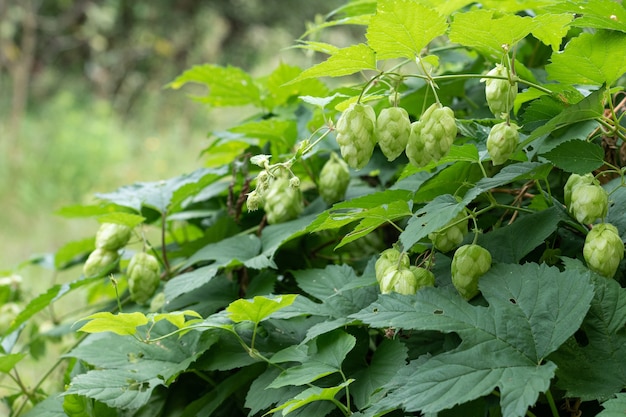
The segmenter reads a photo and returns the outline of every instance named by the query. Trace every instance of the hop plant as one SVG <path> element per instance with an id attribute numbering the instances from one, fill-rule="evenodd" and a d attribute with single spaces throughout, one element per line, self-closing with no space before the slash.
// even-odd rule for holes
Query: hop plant
<path id="1" fill-rule="evenodd" d="M 339 158 L 336 153 L 332 153 L 329 160 L 324 165 L 320 173 L 318 185 L 318 189 L 321 196 L 326 203 L 331 204 L 340 200 L 344 197 L 350 181 L 350 174 L 348 166 L 345 161 Z"/>
<path id="2" fill-rule="evenodd" d="M 467 300 L 471 299 L 479 293 L 478 286 L 479 278 L 483 275 L 490 269 L 492 260 L 490 253 L 484 248 L 475 244 L 470 244 L 459 247 L 453 257 L 451 266 L 452 282 L 455 287 L 461 295 Z"/>
<path id="3" fill-rule="evenodd" d="M 358 103 L 352 103 L 342 114 L 338 121 L 336 128 L 337 133 L 336 140 L 340 147 L 342 157 L 347 162 L 349 166 L 357 170 L 362 168 L 370 161 L 376 142 L 376 118 L 374 110 L 371 106 Z"/>
<path id="4" fill-rule="evenodd" d="M 303 208 L 302 196 L 299 188 L 290 186 L 290 179 L 280 176 L 273 179 L 264 195 L 264 207 L 267 217 L 268 224 L 274 224 L 284 222 L 296 218 L 302 212 Z"/>
<path id="5" fill-rule="evenodd" d="M 571 174 L 566 183 L 564 187 L 564 202 L 567 207 L 570 207 L 571 203 L 571 196 L 573 189 L 580 185 L 585 185 L 592 184 L 594 180 L 593 174 L 589 173 L 582 175 L 576 174 Z"/>
<path id="6" fill-rule="evenodd" d="M 437 161 L 447 154 L 457 134 L 457 128 L 453 111 L 448 107 L 443 107 L 438 103 L 433 103 L 424 113 L 418 122 L 415 122 L 411 127 L 411 131 L 407 145 L 406 150 L 407 155 L 411 163 L 418 166 L 424 166 L 432 160 Z"/>
<path id="7" fill-rule="evenodd" d="M 434 247 L 441 252 L 447 252 L 457 247 L 464 239 L 468 232 L 468 220 L 464 211 L 461 211 L 447 226 L 440 230 L 429 234 L 428 237 L 432 242 Z"/>
<path id="8" fill-rule="evenodd" d="M 503 122 L 495 125 L 491 129 L 486 144 L 488 152 L 494 165 L 500 165 L 507 161 L 508 159 L 515 150 L 519 142 L 519 127 L 514 123 Z"/>
<path id="9" fill-rule="evenodd" d="M 388 270 L 394 269 L 409 268 L 410 260 L 407 254 L 394 248 L 390 248 L 383 251 L 375 264 L 375 274 L 378 281 L 380 282 L 383 278 Z"/>
<path id="10" fill-rule="evenodd" d="M 143 252 L 139 252 L 134 254 L 130 261 L 127 269 L 128 283 L 131 300 L 139 304 L 146 304 L 158 288 L 160 281 L 159 272 L 160 268 L 158 260 L 152 255 Z"/>
<path id="11" fill-rule="evenodd" d="M 127 244 L 131 237 L 132 229 L 126 225 L 111 223 L 102 223 L 99 228 L 96 234 L 96 247 L 107 250 L 115 251 L 123 247 Z"/>
<path id="12" fill-rule="evenodd" d="M 599 274 L 611 279 L 615 274 L 618 268 L 620 262 L 624 256 L 624 245 L 616 227 L 609 223 L 595 224 L 586 237 L 583 249 L 583 256 L 589 268 Z"/>
<path id="13" fill-rule="evenodd" d="M 415 277 L 409 268 L 399 268 L 394 267 L 387 269 L 385 274 L 379 282 L 380 290 L 382 294 L 387 294 L 391 292 L 399 292 L 395 289 L 399 289 L 404 294 L 415 293 L 416 283 Z"/>
<path id="14" fill-rule="evenodd" d="M 411 124 L 408 113 L 405 109 L 398 107 L 384 108 L 377 117 L 377 125 L 378 143 L 383 153 L 389 161 L 393 161 L 405 150 L 409 137 L 411 129 Z"/>
<path id="15" fill-rule="evenodd" d="M 427 287 L 431 287 L 435 285 L 435 278 L 434 274 L 430 271 L 426 269 L 421 267 L 411 266 L 410 269 L 414 276 L 417 284 L 417 288 L 416 291 L 422 288 Z"/>
<path id="16" fill-rule="evenodd" d="M 592 223 L 599 219 L 603 219 L 606 215 L 608 210 L 608 193 L 598 184 L 593 183 L 591 184 L 579 184 L 572 189 L 571 196 L 571 202 L 568 208 L 570 212 L 580 223 L 587 224 Z"/>
<path id="17" fill-rule="evenodd" d="M 485 78 L 480 80 L 485 82 L 485 90 L 487 103 L 490 110 L 496 117 L 500 117 L 504 114 L 508 114 L 513 107 L 518 90 L 516 81 L 512 84 L 508 81 L 509 76 L 509 72 L 507 68 L 501 64 L 497 64 L 496 67 L 489 71 L 486 75 L 493 76 L 507 77 L 507 79 Z"/>
<path id="18" fill-rule="evenodd" d="M 101 275 L 107 272 L 111 267 L 113 263 L 117 261 L 119 255 L 117 251 L 100 248 L 96 248 L 88 257 L 83 267 L 83 274 L 88 277 Z"/>

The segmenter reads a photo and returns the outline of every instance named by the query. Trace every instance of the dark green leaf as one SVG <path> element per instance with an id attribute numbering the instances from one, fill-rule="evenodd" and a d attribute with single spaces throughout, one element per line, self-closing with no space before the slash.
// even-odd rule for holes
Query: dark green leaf
<path id="1" fill-rule="evenodd" d="M 567 172 L 574 173 L 581 175 L 594 171 L 603 165 L 604 155 L 604 150 L 598 145 L 581 140 L 571 140 L 560 144 L 548 152 L 541 155 L 552 162 L 556 166 Z"/>

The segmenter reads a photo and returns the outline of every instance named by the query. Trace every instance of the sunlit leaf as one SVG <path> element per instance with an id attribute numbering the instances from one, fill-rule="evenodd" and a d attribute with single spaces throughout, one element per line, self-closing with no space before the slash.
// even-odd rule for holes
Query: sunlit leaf
<path id="1" fill-rule="evenodd" d="M 138 312 L 130 313 L 120 313 L 114 314 L 107 312 L 99 312 L 86 317 L 84 320 L 90 320 L 77 330 L 89 333 L 111 332 L 120 335 L 134 335 L 137 331 L 137 327 L 147 324 L 149 321 L 147 317 L 142 313 Z"/>
<path id="2" fill-rule="evenodd" d="M 357 44 L 339 50 L 323 62 L 305 70 L 291 82 L 298 82 L 305 79 L 321 77 L 336 77 L 350 75 L 363 70 L 376 70 L 376 60 L 374 51 L 365 44 Z"/>
<path id="3" fill-rule="evenodd" d="M 255 296 L 252 300 L 242 299 L 236 301 L 230 304 L 226 309 L 231 319 L 235 322 L 239 322 L 248 320 L 253 322 L 258 323 L 267 318 L 277 311 L 292 304 L 297 295 L 290 295 L 283 295 L 270 298 L 262 296 Z"/>

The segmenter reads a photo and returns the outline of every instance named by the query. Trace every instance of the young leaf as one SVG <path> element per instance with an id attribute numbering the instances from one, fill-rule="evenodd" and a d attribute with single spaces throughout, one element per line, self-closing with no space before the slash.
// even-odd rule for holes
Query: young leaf
<path id="1" fill-rule="evenodd" d="M 626 22 L 626 10 L 620 3 L 609 0 L 598 0 L 588 1 L 583 3 L 569 0 L 565 2 L 560 2 L 556 4 L 548 6 L 546 9 L 553 12 L 575 14 L 576 18 L 572 21 L 571 26 L 585 28 L 608 29 L 626 32 L 624 22 Z"/>
<path id="2" fill-rule="evenodd" d="M 413 59 L 421 55 L 422 50 L 436 37 L 444 34 L 447 29 L 446 18 L 436 11 L 414 1 L 404 0 L 379 0 L 377 4 L 377 11 L 370 21 L 366 35 L 370 46 L 375 50 L 377 59 L 406 58 Z"/>
<path id="3" fill-rule="evenodd" d="M 549 160 L 556 166 L 567 172 L 574 173 L 581 175 L 594 171 L 603 165 L 604 161 L 604 151 L 599 145 L 581 140 L 571 140 L 560 144 L 548 152 L 540 155 Z"/>
<path id="4" fill-rule="evenodd" d="M 142 216 L 130 213 L 120 212 L 112 212 L 114 213 L 109 213 L 98 216 L 97 219 L 99 223 L 115 223 L 124 225 L 133 228 L 144 222 L 146 219 Z"/>
<path id="5" fill-rule="evenodd" d="M 536 25 L 532 18 L 508 14 L 495 14 L 495 10 L 473 10 L 468 12 L 456 14 L 451 26 L 449 37 L 451 41 L 470 47 L 475 48 L 488 54 L 495 58 L 500 58 L 504 54 L 503 44 L 511 48 L 530 33 Z"/>
<path id="6" fill-rule="evenodd" d="M 6 355 L 0 354 L 0 373 L 7 373 L 11 371 L 16 364 L 24 358 L 27 355 L 23 353 L 16 354 L 8 354 Z"/>
<path id="7" fill-rule="evenodd" d="M 523 265 L 496 264 L 481 279 L 479 286 L 489 306 L 475 306 L 465 302 L 455 292 L 438 288 L 423 288 L 415 296 L 381 295 L 377 302 L 352 317 L 378 328 L 389 327 L 420 330 L 435 330 L 446 333 L 455 332 L 462 338 L 461 344 L 453 350 L 417 361 L 394 381 L 394 390 L 376 406 L 382 409 L 395 408 L 401 404 L 406 411 L 436 412 L 490 394 L 497 386 L 501 394 L 500 402 L 503 416 L 522 417 L 529 406 L 535 403 L 540 393 L 548 389 L 557 366 L 547 358 L 579 328 L 593 297 L 593 288 L 587 276 L 577 271 L 560 272 L 557 268 L 528 263 Z"/>
<path id="8" fill-rule="evenodd" d="M 322 77 L 336 77 L 350 75 L 363 70 L 376 70 L 376 57 L 374 51 L 368 46 L 364 44 L 359 44 L 340 49 L 323 62 L 305 70 L 290 83 L 299 82 L 306 79 Z"/>
<path id="9" fill-rule="evenodd" d="M 101 312 L 90 315 L 83 320 L 90 320 L 77 331 L 89 333 L 111 332 L 120 335 L 135 335 L 138 327 L 147 324 L 149 321 L 145 315 L 139 312 L 127 313 L 119 313 L 115 315 L 109 312 Z"/>
<path id="10" fill-rule="evenodd" d="M 248 320 L 257 323 L 268 318 L 275 312 L 292 304 L 297 295 L 290 294 L 270 298 L 261 296 L 255 296 L 252 300 L 240 299 L 230 304 L 226 309 L 229 314 L 230 319 L 236 323 Z"/>
<path id="11" fill-rule="evenodd" d="M 551 63 L 545 66 L 548 74 L 548 79 L 557 80 L 561 83 L 598 86 L 605 85 L 609 86 L 615 83 L 626 71 L 626 55 L 622 53 L 626 47 L 626 33 L 618 32 L 600 31 L 596 33 L 583 33 L 569 42 L 562 53 L 552 55 Z"/>
<path id="12" fill-rule="evenodd" d="M 545 44 L 551 47 L 553 51 L 558 51 L 560 47 L 562 40 L 567 34 L 570 22 L 574 19 L 574 15 L 571 13 L 555 14 L 541 14 L 534 17 L 535 26 L 532 30 L 533 37 L 534 36 Z"/>
<path id="13" fill-rule="evenodd" d="M 261 94 L 253 79 L 246 72 L 239 68 L 230 66 L 224 67 L 208 64 L 195 66 L 186 71 L 169 84 L 168 87 L 175 89 L 179 89 L 184 85 L 188 83 L 197 83 L 205 85 L 210 89 L 206 96 L 198 96 L 192 98 L 213 106 L 241 106 L 250 104 L 260 106 L 261 102 Z"/>
<path id="14" fill-rule="evenodd" d="M 284 403 L 280 406 L 269 411 L 266 415 L 272 413 L 282 410 L 282 415 L 285 416 L 302 407 L 315 401 L 333 401 L 336 395 L 347 386 L 353 382 L 352 378 L 336 386 L 327 388 L 311 387 L 296 396 L 295 398 Z"/>

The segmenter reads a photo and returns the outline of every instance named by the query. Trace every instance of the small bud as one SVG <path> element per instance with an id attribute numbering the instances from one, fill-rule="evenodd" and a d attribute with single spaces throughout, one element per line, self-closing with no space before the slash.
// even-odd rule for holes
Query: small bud
<path id="1" fill-rule="evenodd" d="M 292 176 L 289 181 L 289 185 L 291 188 L 298 189 L 300 186 L 300 179 L 296 176 Z"/>
<path id="2" fill-rule="evenodd" d="M 258 210 L 259 207 L 262 202 L 262 198 L 261 198 L 256 190 L 247 194 L 247 198 L 246 202 L 248 210 L 249 211 L 254 211 Z"/>
<path id="3" fill-rule="evenodd" d="M 260 154 L 251 157 L 250 162 L 264 169 L 269 162 L 270 157 L 271 159 L 271 155 Z"/>

